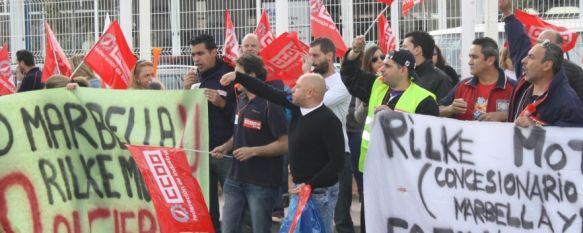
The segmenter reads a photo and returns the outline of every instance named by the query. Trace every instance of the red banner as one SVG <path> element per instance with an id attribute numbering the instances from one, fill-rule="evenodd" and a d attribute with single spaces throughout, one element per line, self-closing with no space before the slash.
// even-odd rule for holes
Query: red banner
<path id="1" fill-rule="evenodd" d="M 16 87 L 14 83 L 13 78 L 12 70 L 10 64 L 10 59 L 8 53 L 8 45 L 4 45 L 0 51 L 0 96 L 7 95 L 14 93 L 16 91 Z"/>
<path id="2" fill-rule="evenodd" d="M 333 41 L 336 48 L 336 55 L 341 58 L 342 58 L 347 50 L 347 47 L 340 33 L 330 15 L 326 8 L 320 0 L 310 0 L 311 14 L 311 33 L 314 38 L 326 37 Z"/>
<path id="3" fill-rule="evenodd" d="M 262 58 L 270 75 L 268 75 L 267 81 L 274 80 L 281 80 L 290 87 L 294 86 L 297 79 L 303 74 L 302 65 L 302 55 L 307 53 L 302 43 L 298 38 L 297 33 L 292 33 L 286 32 L 279 36 L 274 41 L 261 51 L 260 55 Z"/>
<path id="4" fill-rule="evenodd" d="M 517 19 L 524 25 L 526 31 L 530 38 L 533 45 L 536 44 L 538 37 L 542 31 L 547 30 L 552 30 L 560 33 L 563 39 L 562 48 L 564 52 L 567 52 L 574 48 L 579 35 L 577 32 L 568 31 L 568 29 L 564 27 L 557 26 L 549 23 L 534 15 L 528 14 L 518 9 L 517 8 L 514 14 Z"/>
<path id="5" fill-rule="evenodd" d="M 271 43 L 275 38 L 272 32 L 271 33 L 271 29 L 267 13 L 265 9 L 263 9 L 262 14 L 260 21 L 259 21 L 254 33 L 259 39 L 260 47 L 261 50 L 267 47 L 267 45 Z"/>
<path id="6" fill-rule="evenodd" d="M 395 38 L 392 32 L 392 30 L 383 13 L 378 16 L 379 17 L 378 21 L 379 41 L 379 47 L 383 53 L 388 54 L 388 53 L 393 51 L 396 49 Z"/>
<path id="7" fill-rule="evenodd" d="M 127 89 L 129 85 L 131 69 L 135 66 L 137 60 L 133 53 L 130 49 L 122 32 L 118 22 L 114 21 L 89 52 L 84 59 L 85 63 L 93 69 L 109 87 L 116 89 Z"/>
<path id="8" fill-rule="evenodd" d="M 412 9 L 414 6 L 415 5 L 421 2 L 421 0 L 403 0 L 402 7 L 402 14 L 405 16 L 407 16 L 410 9 Z"/>
<path id="9" fill-rule="evenodd" d="M 45 38 L 46 42 L 45 53 L 45 60 L 42 72 L 42 82 L 46 82 L 49 78 L 51 76 L 55 74 L 60 74 L 66 76 L 70 76 L 72 72 L 68 59 L 60 45 L 57 40 L 49 24 L 45 21 L 44 25 L 45 29 Z"/>
<path id="10" fill-rule="evenodd" d="M 160 226 L 162 232 L 215 232 L 199 185 L 193 176 L 183 149 L 147 146 L 127 145 L 128 150 L 130 151 L 144 179 L 154 205 Z"/>
<path id="11" fill-rule="evenodd" d="M 392 4 L 393 0 L 377 0 L 377 2 L 383 3 L 390 6 Z"/>
<path id="12" fill-rule="evenodd" d="M 222 55 L 224 61 L 232 67 L 236 66 L 234 61 L 238 58 L 239 46 L 234 29 L 229 10 L 227 9 L 225 13 L 225 42 Z"/>

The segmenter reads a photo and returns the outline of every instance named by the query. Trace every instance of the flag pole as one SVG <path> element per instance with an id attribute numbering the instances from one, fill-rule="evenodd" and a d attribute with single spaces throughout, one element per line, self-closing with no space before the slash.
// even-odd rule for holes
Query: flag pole
<path id="1" fill-rule="evenodd" d="M 58 74 L 62 74 L 62 72 L 60 70 L 59 64 L 57 59 L 56 52 L 54 48 L 54 46 L 55 45 L 51 44 L 51 46 L 53 49 L 52 48 L 53 52 L 52 50 L 53 55 L 56 65 L 56 67 Z M 52 42 L 52 40 L 50 41 Z"/>
<path id="2" fill-rule="evenodd" d="M 370 32 L 373 27 L 377 22 L 379 17 L 377 16 L 375 19 L 364 33 L 363 36 L 365 36 Z M 378 15 L 380 16 L 381 15 L 389 8 L 389 5 L 387 5 Z"/>
<path id="3" fill-rule="evenodd" d="M 75 69 L 71 74 L 69 78 L 72 79 L 73 75 L 81 68 L 84 63 L 85 56 L 84 56 L 82 61 L 81 62 Z"/>

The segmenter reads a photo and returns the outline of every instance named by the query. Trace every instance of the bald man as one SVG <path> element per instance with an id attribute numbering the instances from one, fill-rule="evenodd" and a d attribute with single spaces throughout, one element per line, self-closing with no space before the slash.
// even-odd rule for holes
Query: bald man
<path id="1" fill-rule="evenodd" d="M 318 206 L 320 214 L 327 232 L 334 232 L 333 225 L 334 208 L 338 197 L 338 175 L 344 164 L 344 139 L 341 122 L 331 110 L 323 104 L 324 96 L 326 92 L 326 83 L 321 75 L 313 73 L 304 74 L 297 81 L 290 100 L 287 93 L 273 88 L 256 79 L 237 71 L 236 75 L 224 76 L 220 82 L 224 85 L 228 85 L 233 81 L 243 85 L 249 92 L 292 110 L 292 119 L 289 127 L 288 142 L 290 168 L 296 192 L 305 185 L 310 185 L 312 189 L 312 196 Z"/>
<path id="2" fill-rule="evenodd" d="M 499 0 L 499 10 L 503 13 L 504 17 L 506 37 L 507 38 L 512 62 L 516 73 L 516 77 L 520 77 L 524 75 L 522 67 L 522 59 L 526 57 L 532 46 L 529 36 L 528 36 L 522 23 L 516 19 L 512 12 L 511 0 Z M 563 62 L 561 67 L 564 71 L 570 86 L 576 93 L 579 99 L 583 102 L 583 69 L 575 63 L 565 59 Z M 540 42 L 547 40 L 561 47 L 564 41 L 562 37 L 558 32 L 551 30 L 545 30 L 539 34 L 537 41 Z"/>
<path id="3" fill-rule="evenodd" d="M 240 47 L 240 53 L 243 54 L 248 54 L 258 56 L 260 51 L 260 45 L 258 37 L 254 34 L 251 33 L 246 35 L 245 36 L 242 41 L 242 45 Z"/>

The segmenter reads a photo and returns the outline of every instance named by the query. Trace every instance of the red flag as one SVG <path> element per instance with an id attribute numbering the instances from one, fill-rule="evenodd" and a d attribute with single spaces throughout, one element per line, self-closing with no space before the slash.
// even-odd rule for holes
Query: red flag
<path id="1" fill-rule="evenodd" d="M 274 35 L 272 34 L 270 25 L 267 13 L 265 9 L 263 9 L 261 18 L 256 28 L 254 33 L 259 39 L 260 44 L 260 48 L 261 50 L 265 48 L 270 43 L 275 39 Z"/>
<path id="2" fill-rule="evenodd" d="M 311 33 L 314 38 L 326 37 L 332 40 L 336 48 L 336 55 L 341 58 L 342 58 L 347 50 L 347 47 L 339 31 L 336 27 L 329 13 L 321 1 L 322 0 L 310 0 L 311 14 Z"/>
<path id="3" fill-rule="evenodd" d="M 61 47 L 56 39 L 52 30 L 49 24 L 45 21 L 44 25 L 45 27 L 45 36 L 46 40 L 45 55 L 45 61 L 42 72 L 42 82 L 46 82 L 50 76 L 56 74 L 60 74 L 66 76 L 70 76 L 72 72 L 69 62 L 66 56 Z"/>
<path id="4" fill-rule="evenodd" d="M 528 14 L 518 9 L 517 8 L 514 14 L 517 19 L 523 24 L 525 28 L 527 33 L 531 39 L 532 45 L 536 44 L 539 35 L 542 31 L 547 30 L 552 30 L 560 33 L 563 39 L 562 48 L 564 52 L 567 52 L 575 47 L 579 34 L 576 32 L 570 31 L 569 32 L 567 28 L 554 25 L 549 23 L 534 15 Z"/>
<path id="5" fill-rule="evenodd" d="M 234 29 L 229 10 L 227 9 L 225 13 L 225 42 L 222 55 L 225 62 L 231 66 L 235 67 L 235 61 L 238 57 L 239 46 Z"/>
<path id="6" fill-rule="evenodd" d="M 14 83 L 11 66 L 10 65 L 10 59 L 8 53 L 8 46 L 4 45 L 0 51 L 0 96 L 12 94 L 16 91 L 16 87 Z"/>
<path id="7" fill-rule="evenodd" d="M 414 5 L 415 5 L 421 2 L 423 0 L 403 0 L 402 7 L 402 14 L 405 16 L 407 16 L 410 9 L 414 7 Z"/>
<path id="8" fill-rule="evenodd" d="M 383 3 L 390 6 L 392 4 L 393 0 L 377 0 L 377 2 Z"/>
<path id="9" fill-rule="evenodd" d="M 107 85 L 114 89 L 127 89 L 130 81 L 130 76 L 131 70 L 135 65 L 137 61 L 129 47 L 117 21 L 114 21 L 89 52 L 86 56 L 84 60 L 102 79 Z"/>
<path id="10" fill-rule="evenodd" d="M 285 32 L 268 45 L 260 54 L 269 73 L 267 81 L 274 80 L 282 80 L 287 85 L 291 87 L 295 86 L 296 80 L 303 74 L 302 65 L 302 55 L 307 53 L 302 43 L 298 38 L 297 33 L 293 33 Z"/>
<path id="11" fill-rule="evenodd" d="M 392 32 L 392 30 L 383 13 L 378 16 L 379 17 L 378 21 L 379 41 L 379 47 L 383 53 L 387 54 L 392 51 L 396 50 L 395 38 Z"/>
<path id="12" fill-rule="evenodd" d="M 135 161 L 142 175 L 147 187 L 154 205 L 160 226 L 161 232 L 215 232 L 199 185 L 192 175 L 183 149 L 147 146 L 127 145 L 127 147 Z"/>

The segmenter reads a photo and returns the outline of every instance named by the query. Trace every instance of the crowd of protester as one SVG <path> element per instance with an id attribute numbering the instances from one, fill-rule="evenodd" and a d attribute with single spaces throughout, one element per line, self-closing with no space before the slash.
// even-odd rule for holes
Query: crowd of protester
<path id="1" fill-rule="evenodd" d="M 583 68 L 564 58 L 561 46 L 563 42 L 558 32 L 547 30 L 539 34 L 539 44 L 532 46 L 523 25 L 513 16 L 510 1 L 504 0 L 498 5 L 504 17 L 507 46 L 499 46 L 495 39 L 485 37 L 475 39 L 466 54 L 469 58 L 470 77 L 460 77 L 446 61 L 431 35 L 426 32 L 418 31 L 406 33 L 399 49 L 386 54 L 374 44 L 368 46 L 363 36 L 357 36 L 341 62 L 340 71 L 335 69 L 336 50 L 333 42 L 326 38 L 315 39 L 309 46 L 309 53 L 303 57 L 303 74 L 291 90 L 279 81 L 266 81 L 268 73 L 261 58 L 259 41 L 256 35 L 248 34 L 243 38 L 239 57 L 232 68 L 219 57 L 214 37 L 200 34 L 190 42 L 192 59 L 196 68 L 188 71 L 183 80 L 184 90 L 203 88 L 208 101 L 210 163 L 210 213 L 217 232 L 271 232 L 272 216 L 282 217 L 286 193 L 294 194 L 305 185 L 310 185 L 326 230 L 330 232 L 356 232 L 350 214 L 352 198 L 352 178 L 356 181 L 360 203 L 363 203 L 363 174 L 366 170 L 364 163 L 370 138 L 372 121 L 378 111 L 396 111 L 474 121 L 512 122 L 519 127 L 564 126 L 583 126 Z M 35 64 L 33 54 L 25 49 L 16 52 L 17 64 L 16 75 L 18 92 L 52 88 L 104 87 L 100 80 L 78 55 L 69 61 L 76 70 L 71 77 L 56 75 L 41 83 L 41 71 Z M 131 73 L 130 89 L 164 89 L 164 85 L 155 78 L 152 61 L 139 60 Z M 221 219 L 218 199 L 220 188 L 224 195 L 224 205 Z M 364 210 L 361 210 L 361 232 L 366 232 Z M 288 162 L 293 184 L 287 183 Z"/>

